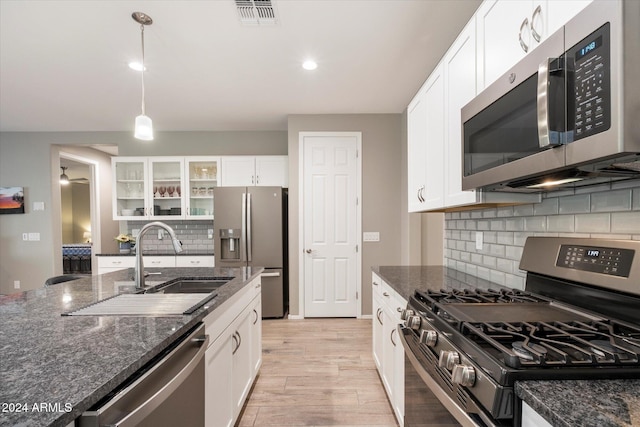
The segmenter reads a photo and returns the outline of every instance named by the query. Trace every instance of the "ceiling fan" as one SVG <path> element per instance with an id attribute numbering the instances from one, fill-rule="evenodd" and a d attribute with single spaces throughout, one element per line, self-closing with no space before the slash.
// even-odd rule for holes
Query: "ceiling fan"
<path id="1" fill-rule="evenodd" d="M 70 179 L 66 174 L 67 166 L 60 166 L 62 173 L 60 176 L 60 184 L 65 185 L 69 184 L 70 183 L 75 183 L 88 184 L 89 180 L 88 179 L 83 177 Z"/>

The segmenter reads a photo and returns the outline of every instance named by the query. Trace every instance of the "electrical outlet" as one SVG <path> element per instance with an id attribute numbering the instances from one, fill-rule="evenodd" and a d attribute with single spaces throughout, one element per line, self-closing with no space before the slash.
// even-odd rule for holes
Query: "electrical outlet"
<path id="1" fill-rule="evenodd" d="M 208 229 L 207 232 L 208 239 L 213 239 L 213 235 L 214 231 L 213 229 Z"/>
<path id="2" fill-rule="evenodd" d="M 40 233 L 28 233 L 28 240 L 31 241 L 40 241 Z"/>
<path id="3" fill-rule="evenodd" d="M 483 233 L 481 232 L 476 232 L 475 237 L 476 246 L 475 244 L 476 250 L 482 250 L 483 248 Z"/>
<path id="4" fill-rule="evenodd" d="M 45 210 L 45 206 L 44 202 L 33 202 L 33 211 L 43 211 Z"/>
<path id="5" fill-rule="evenodd" d="M 28 241 L 29 239 L 29 233 L 22 233 L 22 240 L 24 241 Z"/>
<path id="6" fill-rule="evenodd" d="M 14 280 L 14 289 L 20 289 L 21 285 L 20 281 L 18 280 Z"/>

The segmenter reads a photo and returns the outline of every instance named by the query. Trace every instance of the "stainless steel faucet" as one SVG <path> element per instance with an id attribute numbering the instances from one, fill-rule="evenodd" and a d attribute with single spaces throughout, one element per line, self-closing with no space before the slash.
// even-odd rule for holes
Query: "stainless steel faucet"
<path id="1" fill-rule="evenodd" d="M 181 242 L 178 239 L 173 229 L 163 222 L 155 221 L 156 222 L 151 222 L 142 227 L 142 228 L 138 234 L 136 241 L 135 250 L 136 254 L 134 271 L 135 289 L 143 289 L 145 285 L 142 244 L 143 238 L 146 233 L 150 228 L 157 227 L 164 229 L 169 235 L 172 241 L 173 247 L 176 253 L 179 253 L 183 251 Z"/>

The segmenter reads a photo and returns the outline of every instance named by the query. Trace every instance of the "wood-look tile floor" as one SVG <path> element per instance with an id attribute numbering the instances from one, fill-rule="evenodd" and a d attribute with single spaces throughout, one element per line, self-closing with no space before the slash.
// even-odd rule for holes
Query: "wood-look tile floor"
<path id="1" fill-rule="evenodd" d="M 397 423 L 376 370 L 372 355 L 372 320 L 322 318 L 318 319 L 292 320 L 280 319 L 263 321 L 263 363 L 257 380 L 236 425 L 241 427 L 250 426 L 337 426 L 397 427 Z"/>

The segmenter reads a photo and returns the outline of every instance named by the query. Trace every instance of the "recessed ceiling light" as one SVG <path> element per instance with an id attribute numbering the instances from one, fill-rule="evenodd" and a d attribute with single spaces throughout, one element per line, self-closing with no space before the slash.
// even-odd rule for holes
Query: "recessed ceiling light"
<path id="1" fill-rule="evenodd" d="M 143 67 L 141 63 L 139 62 L 133 61 L 128 64 L 128 66 L 132 69 L 136 71 L 142 71 Z M 146 72 L 146 68 L 145 66 L 145 70 Z"/>
<path id="2" fill-rule="evenodd" d="M 318 66 L 316 62 L 312 60 L 307 60 L 303 62 L 302 67 L 306 70 L 315 70 L 317 67 Z"/>

